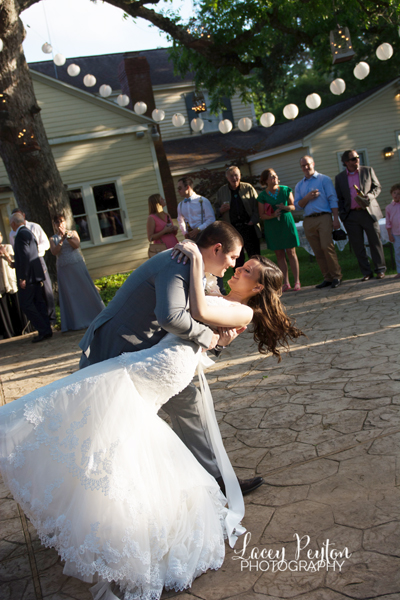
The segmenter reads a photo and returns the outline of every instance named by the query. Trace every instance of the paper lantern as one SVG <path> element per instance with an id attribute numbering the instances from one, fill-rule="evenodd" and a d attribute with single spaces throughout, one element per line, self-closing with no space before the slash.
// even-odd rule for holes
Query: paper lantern
<path id="1" fill-rule="evenodd" d="M 160 122 L 165 119 L 165 113 L 163 110 L 159 109 L 154 109 L 152 112 L 152 117 L 154 121 L 159 122 Z"/>
<path id="2" fill-rule="evenodd" d="M 283 111 L 283 115 L 284 115 L 286 119 L 291 120 L 295 119 L 297 116 L 299 112 L 297 105 L 293 104 L 289 104 L 284 107 Z"/>
<path id="3" fill-rule="evenodd" d="M 204 121 L 200 118 L 195 118 L 194 120 L 193 118 L 190 124 L 193 131 L 196 132 L 196 133 L 201 131 L 204 127 Z"/>
<path id="4" fill-rule="evenodd" d="M 307 107 L 313 110 L 316 109 L 320 106 L 322 101 L 320 96 L 316 93 L 312 93 L 306 97 L 305 104 L 306 102 Z"/>
<path id="5" fill-rule="evenodd" d="M 233 126 L 232 122 L 228 119 L 223 119 L 225 120 L 220 121 L 218 127 L 220 132 L 223 134 L 229 133 L 232 130 Z"/>
<path id="6" fill-rule="evenodd" d="M 330 86 L 330 90 L 332 94 L 336 95 L 340 95 L 345 92 L 346 86 L 345 81 L 340 78 L 338 78 L 331 82 Z"/>
<path id="7" fill-rule="evenodd" d="M 250 130 L 252 126 L 252 122 L 250 118 L 246 117 L 239 119 L 238 125 L 239 129 L 243 132 L 246 132 Z"/>
<path id="8" fill-rule="evenodd" d="M 139 115 L 140 115 L 144 114 L 147 110 L 147 106 L 144 102 L 140 101 L 138 102 L 136 102 L 134 106 L 134 112 Z"/>
<path id="9" fill-rule="evenodd" d="M 367 62 L 361 62 L 356 65 L 356 66 L 353 71 L 354 76 L 358 79 L 362 80 L 367 77 L 370 71 L 370 68 Z"/>
<path id="10" fill-rule="evenodd" d="M 80 68 L 78 65 L 74 64 L 70 64 L 67 69 L 68 74 L 72 77 L 78 76 L 80 72 Z"/>
<path id="11" fill-rule="evenodd" d="M 112 90 L 111 86 L 104 84 L 100 86 L 99 91 L 100 95 L 104 98 L 106 98 L 110 96 L 112 92 Z"/>
<path id="12" fill-rule="evenodd" d="M 52 46 L 47 42 L 42 45 L 41 49 L 43 53 L 48 54 L 52 53 Z"/>
<path id="13" fill-rule="evenodd" d="M 260 122 L 263 127 L 269 127 L 273 125 L 275 121 L 275 117 L 272 113 L 268 112 L 261 115 Z"/>
<path id="14" fill-rule="evenodd" d="M 378 59 L 383 61 L 387 60 L 391 58 L 393 54 L 393 47 L 388 43 L 383 43 L 377 48 L 376 53 L 376 55 Z"/>
<path id="15" fill-rule="evenodd" d="M 130 97 L 124 94 L 120 94 L 117 98 L 117 100 L 116 100 L 119 106 L 124 107 L 128 105 L 130 101 Z"/>
<path id="16" fill-rule="evenodd" d="M 2 39 L 0 39 L 0 52 L 2 51 L 4 46 L 3 43 Z"/>
<path id="17" fill-rule="evenodd" d="M 185 123 L 185 117 L 180 113 L 175 113 L 172 118 L 172 124 L 176 127 L 182 127 Z"/>
<path id="18" fill-rule="evenodd" d="M 54 62 L 57 66 L 61 66 L 65 64 L 66 60 L 65 56 L 60 53 L 59 53 L 55 55 L 53 60 Z"/>
<path id="19" fill-rule="evenodd" d="M 96 83 L 96 79 L 93 75 L 89 74 L 88 74 L 84 76 L 83 81 L 84 85 L 87 87 L 93 87 Z"/>

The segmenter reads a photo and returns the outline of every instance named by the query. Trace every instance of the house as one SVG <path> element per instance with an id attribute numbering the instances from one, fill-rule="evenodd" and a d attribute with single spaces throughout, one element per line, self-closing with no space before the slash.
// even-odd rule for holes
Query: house
<path id="1" fill-rule="evenodd" d="M 347 149 L 356 149 L 361 158 L 361 163 L 373 167 L 382 186 L 382 191 L 378 200 L 383 209 L 390 201 L 390 187 L 400 180 L 400 78 L 390 82 L 329 107 L 320 109 L 303 117 L 267 128 L 255 127 L 246 133 L 236 130 L 226 135 L 210 133 L 192 139 L 166 140 L 164 146 L 174 180 L 186 174 L 199 172 L 201 166 L 210 170 L 221 170 L 236 157 L 241 157 L 243 174 L 257 178 L 265 168 L 272 168 L 277 172 L 282 183 L 293 188 L 303 175 L 299 165 L 300 158 L 307 153 L 314 157 L 317 170 L 333 178 L 343 167 L 339 156 Z M 386 157 L 383 151 L 391 148 Z"/>
<path id="2" fill-rule="evenodd" d="M 92 94 L 38 72 L 32 71 L 33 84 L 47 134 L 63 182 L 68 186 L 74 218 L 82 241 L 82 248 L 88 269 L 93 278 L 136 268 L 147 256 L 146 224 L 148 213 L 147 197 L 152 193 L 163 193 L 163 186 L 154 142 L 152 136 L 153 121 Z M 0 226 L 6 241 L 9 231 L 8 220 L 15 203 L 4 166 L 0 162 Z"/>

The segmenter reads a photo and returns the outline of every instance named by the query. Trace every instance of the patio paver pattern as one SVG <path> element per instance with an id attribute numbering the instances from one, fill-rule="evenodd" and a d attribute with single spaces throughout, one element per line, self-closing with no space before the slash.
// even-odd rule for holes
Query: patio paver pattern
<path id="1" fill-rule="evenodd" d="M 249 332 L 242 334 L 207 373 L 226 450 L 239 477 L 264 476 L 265 484 L 245 498 L 246 515 L 243 523 L 249 532 L 247 549 L 241 537 L 234 551 L 228 548 L 225 563 L 219 571 L 208 572 L 196 580 L 190 590 L 183 593 L 165 592 L 164 598 L 218 600 L 223 599 L 248 600 L 334 600 L 378 598 L 384 600 L 400 600 L 400 508 L 399 473 L 396 464 L 400 440 L 400 281 L 389 278 L 380 282 L 345 282 L 336 290 L 317 290 L 310 288 L 285 294 L 284 301 L 289 313 L 308 336 L 297 340 L 279 365 L 274 357 L 259 354 Z M 41 546 L 34 529 L 2 483 L 0 489 L 0 600 L 92 600 L 89 585 L 64 575 L 56 551 Z M 32 346 L 29 337 L 0 341 L 0 401 L 7 403 L 24 394 L 76 370 L 79 356 L 77 344 L 83 332 L 57 333 L 47 342 Z M 323 563 L 322 549 L 329 553 L 328 565 Z"/>

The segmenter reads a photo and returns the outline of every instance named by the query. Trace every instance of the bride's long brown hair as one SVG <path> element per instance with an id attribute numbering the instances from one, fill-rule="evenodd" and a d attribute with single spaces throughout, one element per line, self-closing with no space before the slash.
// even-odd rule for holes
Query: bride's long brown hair
<path id="1" fill-rule="evenodd" d="M 259 281 L 264 287 L 260 293 L 250 298 L 247 305 L 253 309 L 253 334 L 255 342 L 258 344 L 258 349 L 260 353 L 267 354 L 269 351 L 281 361 L 279 346 L 289 349 L 289 342 L 305 334 L 301 330 L 297 328 L 287 315 L 280 299 L 282 291 L 283 275 L 275 263 L 263 256 L 259 255 L 253 255 L 251 259 L 257 260 L 260 266 L 260 276 Z"/>

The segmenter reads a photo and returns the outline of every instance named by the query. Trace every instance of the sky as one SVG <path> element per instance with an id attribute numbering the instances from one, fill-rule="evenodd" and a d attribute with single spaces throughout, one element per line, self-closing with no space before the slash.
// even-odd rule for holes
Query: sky
<path id="1" fill-rule="evenodd" d="M 52 59 L 51 55 L 42 53 L 41 46 L 46 42 L 51 43 L 55 54 L 60 52 L 67 58 L 151 49 L 170 45 L 165 34 L 161 34 L 157 28 L 149 26 L 146 21 L 139 19 L 135 22 L 130 18 L 124 20 L 122 11 L 106 3 L 99 1 L 95 3 L 90 0 L 42 0 L 20 14 L 27 33 L 24 43 L 24 50 L 27 62 L 35 62 Z M 193 6 L 191 0 L 173 0 L 172 6 L 176 9 L 181 9 L 183 18 L 191 17 Z M 164 2 L 165 7 L 170 7 L 171 3 Z"/>

